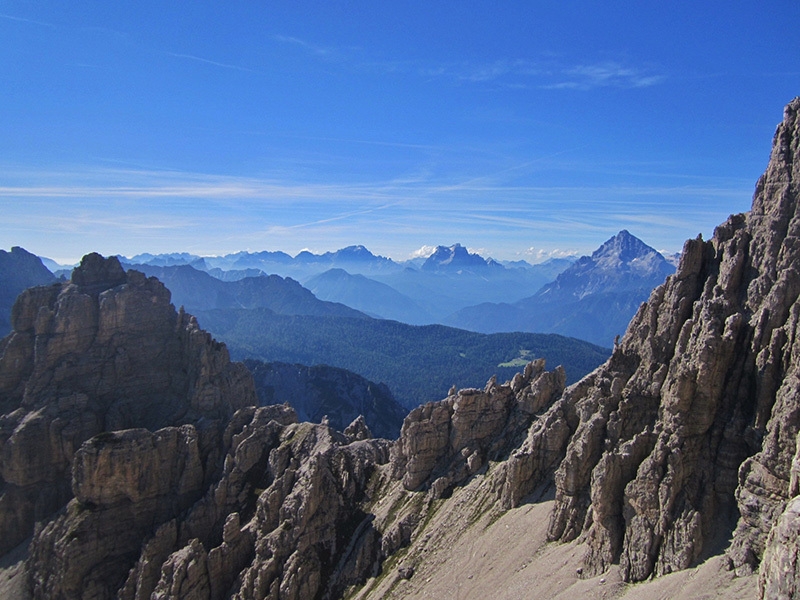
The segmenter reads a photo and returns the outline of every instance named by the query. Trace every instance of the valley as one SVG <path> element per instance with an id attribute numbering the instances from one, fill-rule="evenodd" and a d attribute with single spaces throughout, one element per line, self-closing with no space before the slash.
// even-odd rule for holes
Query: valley
<path id="1" fill-rule="evenodd" d="M 375 318 L 344 305 L 323 302 L 295 281 L 274 275 L 211 282 L 180 265 L 162 275 L 199 308 L 197 317 L 176 305 L 167 284 L 111 257 L 88 253 L 67 280 L 50 280 L 21 292 L 10 313 L 11 334 L 0 340 L 1 552 L 5 557 L 0 588 L 21 598 L 332 598 L 481 597 L 488 589 L 509 600 L 536 588 L 545 597 L 641 598 L 650 596 L 785 599 L 800 594 L 798 527 L 799 480 L 800 263 L 800 104 L 798 97 L 786 107 L 749 212 L 732 215 L 708 238 L 687 239 L 676 270 L 650 292 L 605 360 L 573 383 L 552 358 L 560 348 L 574 360 L 576 340 L 551 334 L 538 339 L 525 334 L 475 334 L 438 325 L 416 326 Z M 405 400 L 407 413 L 396 440 L 372 436 L 366 417 L 378 430 L 377 412 L 401 412 L 381 384 L 338 371 L 231 361 L 231 352 L 260 354 L 282 345 L 285 351 L 373 356 L 382 349 L 400 376 L 417 367 L 403 361 L 416 353 L 452 377 L 460 359 L 489 356 L 492 369 L 513 368 L 515 374 L 473 385 L 460 380 L 434 400 Z M 622 232 L 589 258 L 575 262 L 577 270 L 615 261 L 638 244 Z M 541 294 L 588 298 L 592 286 L 573 285 L 569 267 Z M 308 395 L 309 403 L 295 410 L 289 403 L 260 405 L 256 374 L 265 403 L 280 393 Z M 340 432 L 323 413 L 318 424 L 299 419 L 324 410 L 340 421 L 360 413 Z M 202 327 L 229 335 L 231 350 Z M 197 281 L 209 283 L 215 293 L 197 293 Z M 500 339 L 507 345 L 501 355 L 487 349 Z M 595 359 L 603 349 L 580 342 Z M 396 390 L 413 387 L 407 379 L 397 379 Z M 174 285 L 187 272 L 191 286 Z M 653 254 L 643 270 L 661 261 Z"/>

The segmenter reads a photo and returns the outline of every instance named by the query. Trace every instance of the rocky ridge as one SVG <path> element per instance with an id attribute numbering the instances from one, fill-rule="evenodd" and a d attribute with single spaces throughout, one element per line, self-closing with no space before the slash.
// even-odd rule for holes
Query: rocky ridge
<path id="1" fill-rule="evenodd" d="M 357 420 L 342 434 L 323 424 L 299 423 L 288 407 L 243 407 L 229 417 L 233 404 L 200 402 L 190 385 L 185 415 L 162 429 L 138 426 L 125 410 L 108 411 L 126 431 L 108 432 L 71 445 L 71 501 L 34 535 L 25 569 L 32 594 L 38 598 L 271 598 L 404 597 L 404 580 L 424 593 L 426 556 L 447 550 L 436 545 L 437 532 L 450 531 L 449 548 L 487 515 L 493 520 L 552 497 L 546 539 L 583 550 L 583 558 L 573 577 L 628 582 L 664 577 L 697 564 L 733 532 L 723 564 L 743 580 L 757 579 L 760 598 L 791 597 L 797 589 L 800 400 L 798 396 L 800 290 L 800 98 L 787 105 L 766 173 L 758 182 L 751 213 L 731 216 L 709 240 L 688 240 L 677 271 L 642 306 L 607 363 L 565 390 L 563 370 L 545 371 L 541 360 L 502 385 L 492 378 L 483 389 L 452 389 L 447 399 L 422 406 L 408 414 L 397 442 L 369 439 L 366 426 Z M 64 287 L 28 291 L 15 308 L 15 334 L 3 341 L 0 371 L 5 433 L 36 421 L 25 406 L 74 411 L 63 422 L 82 423 L 82 399 L 53 392 L 51 382 L 92 375 L 80 370 L 97 345 L 69 320 L 54 319 Z M 63 300 L 92 315 L 92 299 L 131 284 L 112 265 L 102 261 L 103 277 L 73 277 L 72 286 L 89 299 Z M 35 334 L 40 323 L 44 341 L 72 349 L 72 363 L 31 363 L 14 357 L 44 357 Z M 35 457 L 33 452 L 13 454 L 25 440 L 44 437 L 33 428 L 15 444 L 3 446 L 3 475 L 27 473 L 22 460 L 6 462 L 6 456 Z M 147 390 L 122 381 L 119 386 L 146 398 Z M 151 477 L 154 463 L 164 470 L 164 478 Z"/>
<path id="2" fill-rule="evenodd" d="M 493 474 L 504 506 L 513 506 L 552 468 L 556 494 L 548 534 L 551 540 L 569 541 L 580 537 L 586 544 L 585 575 L 599 574 L 618 562 L 624 581 L 638 581 L 689 567 L 709 550 L 716 535 L 736 529 L 728 553 L 732 568 L 745 575 L 761 566 L 765 589 L 772 585 L 770 566 L 794 548 L 766 550 L 774 525 L 791 521 L 791 514 L 781 516 L 797 489 L 791 473 L 800 423 L 798 388 L 798 344 L 800 235 L 800 98 L 786 107 L 784 120 L 777 130 L 768 170 L 758 182 L 751 213 L 731 216 L 707 242 L 699 238 L 686 243 L 677 273 L 655 291 L 639 311 L 608 362 L 569 390 L 541 418 L 555 427 L 532 427 L 523 446 Z M 544 447 L 555 451 L 558 460 L 542 461 Z"/>
<path id="3" fill-rule="evenodd" d="M 91 254 L 74 270 L 70 282 L 28 289 L 20 295 L 12 310 L 12 333 L 0 342 L 0 475 L 2 482 L 0 489 L 0 553 L 11 549 L 33 533 L 34 522 L 45 520 L 73 496 L 71 472 L 74 466 L 73 457 L 84 441 L 104 431 L 138 428 L 153 430 L 169 425 L 198 424 L 201 459 L 211 461 L 208 447 L 214 436 L 236 409 L 256 401 L 252 381 L 243 365 L 230 363 L 226 348 L 200 329 L 193 317 L 173 309 L 169 293 L 160 282 L 133 271 L 125 274 L 118 261 Z"/>

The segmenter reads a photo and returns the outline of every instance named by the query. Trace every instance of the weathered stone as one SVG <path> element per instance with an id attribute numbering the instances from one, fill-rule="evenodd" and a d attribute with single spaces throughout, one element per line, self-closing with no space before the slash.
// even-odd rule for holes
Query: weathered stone
<path id="1" fill-rule="evenodd" d="M 0 349 L 0 405 L 6 413 L 0 420 L 0 472 L 3 484 L 0 499 L 0 554 L 32 534 L 34 521 L 46 519 L 69 500 L 73 456 L 84 441 L 101 432 L 135 428 L 155 429 L 205 419 L 228 419 L 236 408 L 255 403 L 253 383 L 243 365 L 230 363 L 227 350 L 199 328 L 193 317 L 176 311 L 169 302 L 170 292 L 159 282 L 134 271 L 125 274 L 116 258 L 107 259 L 89 254 L 74 271 L 71 282 L 30 289 L 21 294 L 12 312 L 13 330 Z M 25 506 L 19 506 L 19 498 L 25 498 Z M 159 478 L 156 467 L 150 476 Z"/>
<path id="2" fill-rule="evenodd" d="M 800 545 L 798 541 L 800 537 L 800 495 L 790 501 L 771 530 L 766 544 L 759 576 L 759 590 L 763 598 L 772 600 L 797 598 L 800 594 Z"/>
<path id="3" fill-rule="evenodd" d="M 552 372 L 544 372 L 544 362 L 540 359 L 511 382 L 499 386 L 493 377 L 484 390 L 464 389 L 439 402 L 427 404 L 411 411 L 404 422 L 400 437 L 392 449 L 392 464 L 395 477 L 402 480 L 405 489 L 414 490 L 424 485 L 430 487 L 434 497 L 441 497 L 453 485 L 462 482 L 481 468 L 489 457 L 504 457 L 512 449 L 533 419 L 535 411 L 552 403 L 563 390 L 565 375 L 561 367 Z"/>
<path id="4" fill-rule="evenodd" d="M 343 431 L 344 435 L 351 441 L 359 441 L 372 438 L 372 434 L 363 416 L 359 415 Z"/>

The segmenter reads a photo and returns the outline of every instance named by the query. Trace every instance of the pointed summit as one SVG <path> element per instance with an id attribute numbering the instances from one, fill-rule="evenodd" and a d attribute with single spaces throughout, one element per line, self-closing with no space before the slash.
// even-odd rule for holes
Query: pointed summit
<path id="1" fill-rule="evenodd" d="M 592 253 L 592 258 L 597 259 L 608 256 L 613 256 L 617 258 L 622 262 L 628 262 L 646 253 L 656 252 L 655 250 L 633 235 L 627 230 L 623 229 L 616 235 L 608 240 Z"/>
<path id="2" fill-rule="evenodd" d="M 443 246 L 438 246 L 432 255 L 423 264 L 421 268 L 426 271 L 453 271 L 481 269 L 485 268 L 490 265 L 484 258 L 477 254 L 470 253 L 465 247 L 458 243 L 449 247 Z"/>
<path id="3" fill-rule="evenodd" d="M 594 270 L 598 269 L 606 271 L 620 271 L 625 272 L 634 271 L 641 276 L 646 276 L 651 272 L 665 271 L 665 276 L 674 270 L 665 268 L 662 263 L 667 263 L 666 259 L 657 251 L 626 230 L 622 230 L 615 236 L 608 240 L 592 253 L 591 257 L 582 257 L 575 266 L 581 265 L 580 269 L 584 270 L 588 267 Z"/>

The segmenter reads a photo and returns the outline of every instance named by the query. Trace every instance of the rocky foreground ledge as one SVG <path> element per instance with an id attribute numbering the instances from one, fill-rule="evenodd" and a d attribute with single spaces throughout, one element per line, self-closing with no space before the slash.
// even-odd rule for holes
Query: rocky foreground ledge
<path id="1" fill-rule="evenodd" d="M 361 419 L 340 433 L 323 424 L 298 423 L 293 410 L 282 406 L 255 408 L 252 380 L 188 315 L 174 310 L 163 285 L 96 255 L 87 256 L 69 283 L 28 290 L 14 306 L 12 335 L 0 342 L 0 407 L 2 551 L 8 551 L 32 534 L 19 592 L 38 598 L 409 598 L 435 593 L 468 596 L 489 580 L 497 597 L 538 556 L 559 557 L 559 547 L 578 553 L 567 591 L 578 593 L 580 582 L 615 583 L 616 596 L 638 588 L 624 582 L 668 580 L 716 553 L 732 597 L 790 598 L 800 595 L 797 530 L 800 499 L 800 302 L 800 98 L 786 107 L 766 173 L 757 184 L 752 210 L 718 226 L 712 239 L 687 241 L 677 272 L 644 303 L 608 362 L 566 390 L 564 372 L 537 361 L 504 385 L 491 380 L 484 389 L 452 390 L 448 398 L 416 408 L 406 419 L 398 441 L 373 439 Z M 425 575 L 435 560 L 465 547 L 473 560 L 449 588 Z M 529 552 L 523 564 L 489 560 L 492 552 Z M 530 515 L 529 528 L 504 536 L 498 526 L 514 528 L 510 515 Z M 498 572 L 474 570 L 488 564 Z"/>

